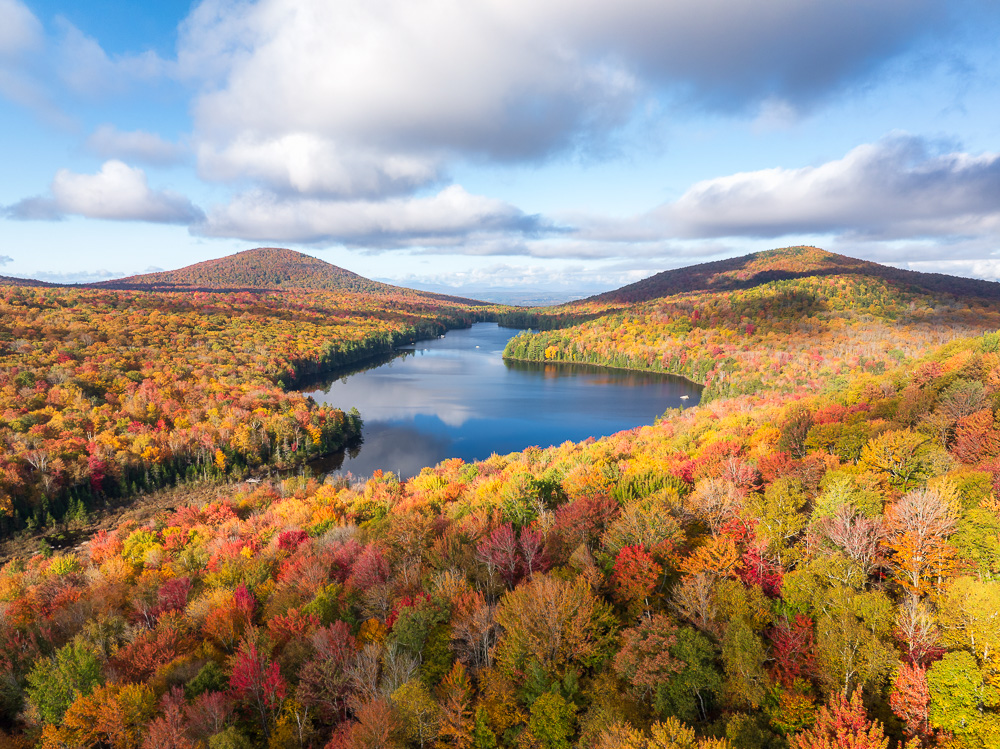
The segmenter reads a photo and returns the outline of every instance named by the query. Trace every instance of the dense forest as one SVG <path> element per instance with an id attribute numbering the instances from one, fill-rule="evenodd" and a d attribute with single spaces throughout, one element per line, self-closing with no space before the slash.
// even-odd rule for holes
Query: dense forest
<path id="1" fill-rule="evenodd" d="M 419 749 L 833 749 L 1000 748 L 1000 341 L 993 307 L 986 296 L 961 298 L 871 275 L 804 273 L 710 293 L 688 291 L 630 306 L 593 300 L 549 314 L 592 316 L 572 328 L 514 339 L 534 353 L 603 345 L 609 364 L 650 368 L 639 353 L 707 352 L 734 383 L 758 376 L 756 385 L 724 391 L 697 408 L 668 412 L 656 424 L 606 437 L 476 461 L 447 460 L 406 481 L 379 471 L 365 481 L 335 476 L 231 484 L 145 522 L 125 521 L 74 549 L 12 558 L 0 570 L 0 748 L 228 749 L 232 748 Z M 4 388 L 5 479 L 41 504 L 62 490 L 130 480 L 158 457 L 169 467 L 174 434 L 195 471 L 236 471 L 309 448 L 331 421 L 343 439 L 351 419 L 316 407 L 283 387 L 317 368 L 432 327 L 466 323 L 487 312 L 438 299 L 341 293 L 170 292 L 3 288 Z M 76 471 L 90 471 L 96 454 L 101 476 L 52 472 L 56 456 Z M 82 443 L 82 453 L 55 454 L 60 439 Z M 44 470 L 30 463 L 39 447 L 47 450 Z M 240 453 L 237 433 L 260 437 Z"/>
<path id="2" fill-rule="evenodd" d="M 893 375 L 866 375 L 833 398 L 719 401 L 607 439 L 499 456 L 472 465 L 451 459 L 404 483 L 385 473 L 361 483 L 299 479 L 233 491 L 210 503 L 179 509 L 143 526 L 125 525 L 95 538 L 79 552 L 12 560 L 0 572 L 2 704 L 13 747 L 36 742 L 45 747 L 405 747 L 778 747 L 997 746 L 1000 727 L 997 656 L 1000 645 L 1000 515 L 996 495 L 1000 474 L 1000 334 L 950 344 Z"/>
<path id="3" fill-rule="evenodd" d="M 953 278 L 953 293 L 945 293 L 942 277 L 898 271 L 811 248 L 796 248 L 758 253 L 747 258 L 695 266 L 687 279 L 678 271 L 665 273 L 621 290 L 557 308 L 507 312 L 509 321 L 520 320 L 534 329 L 510 341 L 503 356 L 513 360 L 576 362 L 679 374 L 706 386 L 703 400 L 766 391 L 817 393 L 828 387 L 839 388 L 855 374 L 885 371 L 953 338 L 1000 329 L 1000 284 Z M 967 288 L 976 291 L 979 296 L 955 296 Z M 910 278 L 914 283 L 901 283 L 897 277 Z M 635 297 L 645 300 L 634 303 L 624 301 Z"/>
<path id="4" fill-rule="evenodd" d="M 68 514 L 79 515 L 108 499 L 186 480 L 240 475 L 262 466 L 284 465 L 329 452 L 360 438 L 358 415 L 319 406 L 289 389 L 300 380 L 394 350 L 394 346 L 470 324 L 483 313 L 461 302 L 397 290 L 375 295 L 341 291 L 259 292 L 147 292 L 76 288 L 0 287 L 0 533 L 54 523 Z"/>

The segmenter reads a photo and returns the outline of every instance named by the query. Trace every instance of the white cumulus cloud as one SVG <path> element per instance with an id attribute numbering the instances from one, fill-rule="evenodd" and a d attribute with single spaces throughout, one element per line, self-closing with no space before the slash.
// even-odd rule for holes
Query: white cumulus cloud
<path id="1" fill-rule="evenodd" d="M 68 214 L 100 219 L 186 224 L 200 219 L 203 213 L 185 197 L 170 190 L 154 190 L 150 188 L 144 171 L 116 160 L 111 160 L 104 163 L 97 174 L 80 174 L 64 169 L 57 172 L 51 185 L 51 197 L 28 198 L 6 209 L 8 216 L 21 219 L 56 219 Z"/>
<path id="2" fill-rule="evenodd" d="M 405 192 L 437 179 L 439 166 L 435 158 L 403 154 L 384 154 L 362 146 L 347 149 L 328 139 L 313 134 L 300 132 L 283 134 L 270 138 L 261 138 L 245 132 L 221 146 L 206 142 L 199 144 L 198 155 L 201 176 L 213 181 L 234 181 L 246 178 L 258 180 L 277 190 L 313 194 L 371 196 Z"/>
<path id="3" fill-rule="evenodd" d="M 980 235 L 1000 230 L 1000 154 L 936 153 L 931 144 L 915 136 L 895 135 L 873 144 L 859 145 L 842 158 L 816 166 L 791 169 L 774 168 L 709 179 L 693 185 L 681 198 L 656 212 L 673 233 L 682 236 L 708 237 L 731 236 L 775 237 L 798 233 L 825 234 L 853 234 L 877 238 Z"/>
<path id="4" fill-rule="evenodd" d="M 615 253 L 614 246 L 639 248 L 678 241 L 689 251 L 691 240 L 764 240 L 782 237 L 807 238 L 828 237 L 846 247 L 870 247 L 880 242 L 885 257 L 913 257 L 917 240 L 926 240 L 918 254 L 934 254 L 941 241 L 954 243 L 974 238 L 979 249 L 984 241 L 1000 236 L 1000 153 L 964 153 L 912 135 L 896 133 L 876 142 L 860 145 L 841 157 L 815 166 L 788 168 L 778 167 L 715 177 L 694 183 L 676 200 L 635 215 L 622 217 L 570 214 L 560 217 L 561 223 L 574 227 L 562 240 L 602 248 L 609 256 Z M 892 249 L 908 239 L 905 253 Z M 961 246 L 973 252 L 967 241 Z"/>

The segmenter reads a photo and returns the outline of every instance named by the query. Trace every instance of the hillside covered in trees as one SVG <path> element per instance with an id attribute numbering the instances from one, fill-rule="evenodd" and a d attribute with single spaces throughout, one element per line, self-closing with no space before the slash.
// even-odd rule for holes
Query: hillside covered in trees
<path id="1" fill-rule="evenodd" d="M 352 272 L 305 254 L 282 248 L 256 248 L 220 258 L 198 263 L 176 270 L 143 274 L 100 283 L 99 286 L 124 289 L 149 289 L 170 290 L 215 289 L 247 290 L 310 289 L 336 290 L 372 294 L 383 294 L 403 291 L 398 288 L 368 279 Z"/>
<path id="2" fill-rule="evenodd" d="M 708 383 L 713 401 L 607 438 L 519 452 L 470 464 L 450 459 L 406 481 L 379 471 L 365 481 L 333 476 L 229 484 L 144 522 L 125 521 L 74 549 L 13 558 L 0 567 L 0 748 L 147 749 L 406 749 L 830 749 L 989 749 L 1000 746 L 1000 343 L 997 307 L 988 294 L 962 296 L 878 276 L 812 248 L 753 255 L 750 275 L 716 291 L 683 290 L 637 303 L 596 299 L 554 310 L 497 310 L 419 294 L 335 291 L 181 292 L 10 287 L 0 288 L 2 504 L 7 529 L 57 520 L 111 496 L 198 477 L 244 477 L 253 468 L 297 461 L 354 437 L 358 420 L 287 390 L 304 376 L 478 319 L 536 316 L 567 328 L 514 338 L 523 358 L 576 361 L 573 351 L 611 365 L 679 371 Z"/>
<path id="3" fill-rule="evenodd" d="M 740 290 L 759 286 L 768 282 L 830 276 L 854 276 L 870 279 L 880 279 L 921 292 L 942 293 L 960 297 L 1000 300 L 1000 283 L 899 269 L 830 252 L 811 246 L 796 246 L 760 252 L 745 256 L 691 266 L 659 273 L 635 283 L 574 303 L 578 305 L 597 302 L 618 303 L 638 303 L 682 293 Z"/>
<path id="4" fill-rule="evenodd" d="M 834 396 L 721 400 L 603 440 L 525 451 L 472 464 L 449 460 L 404 483 L 385 473 L 360 483 L 299 479 L 221 492 L 217 500 L 99 535 L 77 552 L 13 560 L 0 571 L 0 707 L 10 746 L 79 747 L 597 747 L 604 749 L 767 747 L 994 747 L 1000 739 L 1000 504 L 1000 334 L 951 343 L 892 374 L 859 374 Z"/>
<path id="5" fill-rule="evenodd" d="M 169 292 L 3 286 L 0 293 L 0 534 L 50 524 L 113 499 L 181 481 L 242 475 L 260 467 L 294 464 L 358 441 L 361 425 L 357 415 L 320 406 L 289 389 L 302 379 L 393 351 L 398 344 L 437 335 L 480 318 L 482 310 L 454 300 L 386 287 L 377 294 L 318 290 L 259 292 Z"/>
<path id="6" fill-rule="evenodd" d="M 509 342 L 504 357 L 519 360 L 585 363 L 679 374 L 706 386 L 705 399 L 768 391 L 815 394 L 830 386 L 839 387 L 853 375 L 885 371 L 953 338 L 978 334 L 1000 328 L 1000 284 L 901 271 L 808 247 L 792 247 L 663 273 L 619 290 L 561 307 L 508 312 L 507 319 L 542 331 L 523 334 Z"/>

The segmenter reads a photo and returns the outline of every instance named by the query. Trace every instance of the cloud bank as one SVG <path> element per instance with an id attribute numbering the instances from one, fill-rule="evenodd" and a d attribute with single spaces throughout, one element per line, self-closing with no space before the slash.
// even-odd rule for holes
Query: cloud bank
<path id="1" fill-rule="evenodd" d="M 924 139 L 898 134 L 873 144 L 860 145 L 840 159 L 817 166 L 794 169 L 776 168 L 730 175 L 696 183 L 679 200 L 663 209 L 663 217 L 679 236 L 704 237 L 734 236 L 777 237 L 799 233 L 827 233 L 878 239 L 936 236 L 963 236 L 995 233 L 1000 226 L 1000 154 L 939 153 Z"/>
<path id="2" fill-rule="evenodd" d="M 408 247 L 416 243 L 453 244 L 466 241 L 472 236 L 533 234 L 546 229 L 538 217 L 526 215 L 516 208 L 502 201 L 469 194 L 459 186 L 453 185 L 430 197 L 396 198 L 379 201 L 338 201 L 313 198 L 282 199 L 268 193 L 254 192 L 241 195 L 227 205 L 213 209 L 195 231 L 206 236 L 235 237 L 256 241 L 268 241 L 337 244 L 374 249 Z"/>
<path id="3" fill-rule="evenodd" d="M 560 216 L 575 228 L 569 235 L 577 245 L 604 248 L 610 257 L 619 248 L 661 247 L 669 252 L 669 242 L 690 248 L 693 240 L 718 250 L 720 240 L 826 236 L 847 245 L 929 240 L 954 241 L 1000 236 L 1000 153 L 971 154 L 911 135 L 896 133 L 874 143 L 859 145 L 840 158 L 815 166 L 767 169 L 715 177 L 695 183 L 677 199 L 631 217 Z"/>
<path id="4" fill-rule="evenodd" d="M 182 25 L 178 69 L 205 83 L 194 109 L 200 173 L 208 180 L 254 179 L 267 189 L 350 198 L 397 194 L 444 178 L 450 161 L 460 158 L 502 163 L 539 161 L 605 143 L 651 98 L 666 96 L 716 110 L 732 111 L 762 105 L 785 112 L 807 106 L 869 74 L 926 38 L 946 33 L 948 17 L 942 5 L 929 0 L 833 1 L 774 0 L 763 6 L 723 0 L 626 0 L 612 5 L 600 0 L 487 0 L 483 2 L 390 0 L 376 4 L 354 0 L 334 4 L 321 0 L 240 2 L 204 0 Z"/>
<path id="5" fill-rule="evenodd" d="M 986 7 L 974 0 L 946 4 L 929 0 L 773 0 L 757 5 L 731 0 L 548 0 L 380 0 L 202 0 L 180 26 L 176 61 L 147 53 L 112 55 L 65 20 L 57 20 L 48 34 L 22 0 L 0 0 L 0 94 L 40 109 L 56 87 L 93 102 L 142 81 L 179 80 L 191 94 L 191 133 L 178 146 L 151 132 L 101 125 L 86 139 L 85 148 L 104 162 L 95 173 L 58 170 L 47 195 L 23 200 L 4 210 L 11 219 L 55 219 L 68 216 L 187 225 L 198 236 L 426 253 L 592 260 L 627 258 L 650 265 L 668 258 L 722 255 L 738 241 L 822 235 L 843 243 L 932 240 L 982 242 L 998 234 L 999 163 L 996 154 L 971 154 L 905 134 L 863 145 L 828 163 L 720 175 L 691 185 L 680 198 L 633 216 L 534 215 L 514 204 L 465 189 L 450 173 L 460 167 L 531 165 L 611 148 L 638 119 L 739 114 L 763 129 L 782 127 L 846 89 L 874 81 L 882 72 L 955 37 L 954 17 Z M 181 194 L 151 187 L 144 169 L 176 165 L 193 156 L 200 177 L 232 194 L 204 212 Z"/>

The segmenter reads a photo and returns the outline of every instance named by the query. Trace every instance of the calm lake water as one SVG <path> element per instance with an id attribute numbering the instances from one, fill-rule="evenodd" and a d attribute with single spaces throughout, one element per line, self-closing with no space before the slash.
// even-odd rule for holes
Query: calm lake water
<path id="1" fill-rule="evenodd" d="M 519 331 L 481 322 L 470 329 L 449 331 L 444 338 L 425 341 L 400 349 L 400 355 L 376 367 L 347 375 L 303 392 L 321 402 L 345 409 L 356 406 L 364 420 L 363 445 L 348 454 L 331 456 L 313 465 L 317 471 L 347 470 L 357 476 L 370 475 L 375 468 L 393 472 L 405 478 L 418 474 L 421 468 L 455 456 L 470 461 L 538 446 L 542 447 L 602 436 L 651 423 L 668 408 L 696 405 L 702 388 L 682 378 L 574 365 L 504 362 L 501 354 L 508 340 Z"/>

